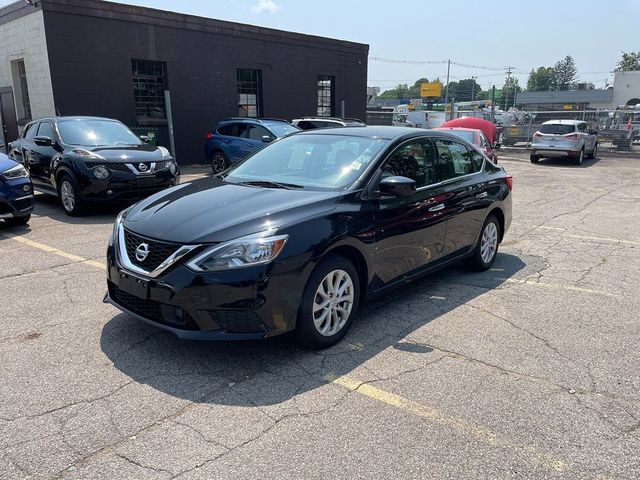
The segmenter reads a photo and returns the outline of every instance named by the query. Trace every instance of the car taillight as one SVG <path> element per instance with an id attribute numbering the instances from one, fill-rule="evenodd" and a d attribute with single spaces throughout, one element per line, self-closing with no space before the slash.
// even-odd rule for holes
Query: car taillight
<path id="1" fill-rule="evenodd" d="M 568 134 L 564 136 L 566 138 L 573 141 L 577 140 L 579 137 L 579 135 L 577 134 Z"/>
<path id="2" fill-rule="evenodd" d="M 211 132 L 207 132 L 205 136 L 206 140 L 211 140 L 214 136 L 215 135 Z"/>
<path id="3" fill-rule="evenodd" d="M 513 177 L 510 175 L 506 175 L 505 178 L 507 184 L 510 191 L 512 191 L 513 187 Z"/>
<path id="4" fill-rule="evenodd" d="M 542 135 L 542 134 L 538 132 L 537 132 L 533 134 L 533 139 L 537 139 L 543 136 Z"/>

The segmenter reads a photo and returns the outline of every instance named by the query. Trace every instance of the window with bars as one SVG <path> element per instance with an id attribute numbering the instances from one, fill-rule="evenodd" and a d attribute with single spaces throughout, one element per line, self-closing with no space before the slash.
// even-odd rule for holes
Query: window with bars
<path id="1" fill-rule="evenodd" d="M 17 63 L 18 75 L 20 86 L 21 98 L 21 102 L 23 109 L 23 118 L 20 120 L 29 121 L 32 119 L 32 114 L 31 110 L 26 71 L 24 60 L 18 60 Z"/>
<path id="2" fill-rule="evenodd" d="M 134 87 L 134 92 L 137 121 L 140 124 L 166 124 L 166 108 L 164 92 L 167 88 L 167 68 L 165 62 L 142 60 L 133 59 L 132 62 L 132 68 Z"/>
<path id="3" fill-rule="evenodd" d="M 334 100 L 335 94 L 335 76 L 319 75 L 317 78 L 317 97 L 318 95 L 317 112 L 317 116 L 329 116 L 327 117 L 335 116 L 335 104 Z"/>
<path id="4" fill-rule="evenodd" d="M 256 118 L 262 116 L 261 95 L 262 88 L 261 81 L 261 70 L 245 69 L 237 69 L 238 100 L 238 116 L 243 117 L 251 117 Z"/>

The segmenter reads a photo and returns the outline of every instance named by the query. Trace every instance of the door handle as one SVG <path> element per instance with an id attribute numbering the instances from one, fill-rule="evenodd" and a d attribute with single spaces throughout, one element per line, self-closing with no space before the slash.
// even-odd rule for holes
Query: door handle
<path id="1" fill-rule="evenodd" d="M 445 205 L 443 204 L 439 204 L 430 208 L 429 209 L 430 212 L 436 212 L 444 209 L 445 207 Z"/>
<path id="2" fill-rule="evenodd" d="M 484 198 L 488 196 L 488 193 L 487 192 L 483 192 L 481 193 L 477 195 L 476 194 L 476 198 L 480 199 Z"/>

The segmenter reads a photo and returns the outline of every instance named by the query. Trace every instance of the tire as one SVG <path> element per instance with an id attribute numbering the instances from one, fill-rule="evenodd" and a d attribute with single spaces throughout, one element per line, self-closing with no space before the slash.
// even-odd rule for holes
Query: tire
<path id="1" fill-rule="evenodd" d="M 591 159 L 595 159 L 597 155 L 598 146 L 597 142 L 594 146 L 594 147 L 588 158 Z"/>
<path id="2" fill-rule="evenodd" d="M 30 221 L 31 215 L 30 213 L 29 215 L 18 217 L 14 217 L 5 219 L 5 221 L 6 225 L 11 226 L 20 226 L 25 225 Z"/>
<path id="3" fill-rule="evenodd" d="M 540 161 L 540 157 L 539 156 L 532 153 L 531 155 L 530 153 L 530 162 L 536 164 Z"/>
<path id="4" fill-rule="evenodd" d="M 296 328 L 297 340 L 309 349 L 321 349 L 329 347 L 340 341 L 347 333 L 357 312 L 360 296 L 360 289 L 358 273 L 353 264 L 344 257 L 336 255 L 327 258 L 318 265 L 309 278 L 306 284 L 299 309 Z M 338 282 L 337 290 L 343 293 L 335 296 L 335 290 L 332 284 L 333 280 Z"/>
<path id="5" fill-rule="evenodd" d="M 584 157 L 584 146 L 580 151 L 578 155 L 574 157 L 574 164 L 578 166 L 581 165 L 582 165 Z"/>
<path id="6" fill-rule="evenodd" d="M 226 156 L 222 151 L 216 150 L 211 155 L 210 161 L 212 170 L 214 174 L 218 174 L 228 168 L 229 164 L 228 160 Z"/>
<path id="7" fill-rule="evenodd" d="M 67 174 L 63 174 L 59 179 L 57 188 L 58 192 L 58 197 L 62 207 L 66 214 L 70 216 L 80 216 L 84 211 L 84 203 L 80 193 L 80 188 L 75 178 Z"/>
<path id="8" fill-rule="evenodd" d="M 492 214 L 486 220 L 483 226 L 477 243 L 472 256 L 467 263 L 473 270 L 480 271 L 488 270 L 494 263 L 498 250 L 501 231 L 500 224 L 496 217 Z"/>

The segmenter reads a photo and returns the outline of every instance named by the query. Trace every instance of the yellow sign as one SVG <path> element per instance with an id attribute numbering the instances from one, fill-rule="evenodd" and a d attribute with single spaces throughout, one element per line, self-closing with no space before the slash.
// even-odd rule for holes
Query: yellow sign
<path id="1" fill-rule="evenodd" d="M 564 104 L 563 107 L 564 110 L 571 110 L 573 109 L 573 105 L 569 104 Z"/>
<path id="2" fill-rule="evenodd" d="M 431 82 L 427 83 L 422 83 L 421 86 L 420 97 L 440 97 L 442 93 L 441 89 L 442 85 L 438 82 Z"/>

